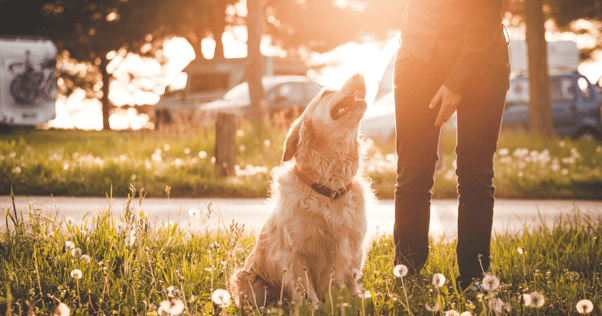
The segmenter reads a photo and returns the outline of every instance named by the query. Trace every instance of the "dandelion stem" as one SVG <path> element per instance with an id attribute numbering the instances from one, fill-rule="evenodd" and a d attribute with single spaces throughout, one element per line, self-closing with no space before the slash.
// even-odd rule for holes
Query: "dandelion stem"
<path id="1" fill-rule="evenodd" d="M 329 282 L 329 289 L 328 291 L 330 300 L 331 310 L 332 315 L 334 316 L 334 301 L 333 303 L 331 288 L 332 290 L 332 284 L 334 273 L 332 273 Z"/>
<path id="2" fill-rule="evenodd" d="M 261 311 L 260 311 L 256 300 L 256 296 L 252 285 L 247 277 L 246 279 L 248 283 L 251 290 L 255 306 L 259 315 L 261 315 Z"/>
<path id="3" fill-rule="evenodd" d="M 401 277 L 402 286 L 404 293 L 404 294 L 406 301 L 406 307 L 409 314 L 413 316 L 413 314 L 410 310 L 409 300 L 408 299 L 407 292 L 405 286 L 403 277 Z"/>

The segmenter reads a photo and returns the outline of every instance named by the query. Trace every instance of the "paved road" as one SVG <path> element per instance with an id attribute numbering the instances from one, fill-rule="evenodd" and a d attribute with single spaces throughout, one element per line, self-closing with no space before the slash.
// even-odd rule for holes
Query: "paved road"
<path id="1" fill-rule="evenodd" d="M 518 232 L 526 226 L 533 227 L 542 223 L 538 216 L 541 215 L 545 224 L 551 226 L 557 217 L 571 212 L 577 207 L 581 213 L 597 217 L 602 216 L 602 201 L 533 200 L 505 200 L 497 199 L 494 211 L 494 229 L 499 232 Z M 114 198 L 112 203 L 106 198 L 46 197 L 26 197 L 20 196 L 15 199 L 16 209 L 21 212 L 27 212 L 30 208 L 57 215 L 61 219 L 70 216 L 80 223 L 86 213 L 94 213 L 111 208 L 115 214 L 124 213 L 126 198 Z M 194 208 L 204 211 L 211 199 L 202 198 L 167 199 L 161 198 L 145 198 L 140 206 L 138 199 L 133 204 L 137 214 L 142 211 L 150 218 L 162 223 L 167 221 L 178 222 L 182 225 L 193 225 L 188 213 L 189 209 Z M 220 210 L 226 226 L 234 220 L 245 225 L 247 230 L 258 231 L 266 220 L 271 210 L 269 202 L 264 199 L 212 199 L 213 210 Z M 456 235 L 457 200 L 434 200 L 431 209 L 431 234 L 435 236 L 443 235 L 448 238 Z M 370 235 L 391 234 L 394 220 L 393 200 L 382 200 L 372 209 L 368 210 Z M 10 197 L 0 195 L 0 210 L 2 215 L 12 204 Z M 206 226 L 210 228 L 222 227 L 218 220 L 218 216 L 212 216 Z"/>

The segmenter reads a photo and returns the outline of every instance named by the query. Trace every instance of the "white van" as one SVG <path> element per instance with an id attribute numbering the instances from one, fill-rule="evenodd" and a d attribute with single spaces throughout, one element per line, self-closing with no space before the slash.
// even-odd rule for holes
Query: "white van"
<path id="1" fill-rule="evenodd" d="M 56 111 L 55 102 L 57 90 L 56 65 L 57 48 L 51 40 L 42 37 L 26 36 L 0 36 L 0 127 L 23 126 L 32 126 L 50 121 L 56 117 Z"/>

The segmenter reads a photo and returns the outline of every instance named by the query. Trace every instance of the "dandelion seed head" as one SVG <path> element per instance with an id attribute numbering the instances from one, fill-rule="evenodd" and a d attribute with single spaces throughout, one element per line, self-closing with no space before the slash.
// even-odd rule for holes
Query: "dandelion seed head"
<path id="1" fill-rule="evenodd" d="M 75 244 L 73 242 L 69 241 L 65 241 L 64 246 L 67 250 L 70 250 L 75 248 Z"/>
<path id="2" fill-rule="evenodd" d="M 81 255 L 79 259 L 87 264 L 89 264 L 90 263 L 92 259 L 89 255 L 85 254 L 86 255 Z"/>
<path id="3" fill-rule="evenodd" d="M 56 308 L 54 313 L 53 316 L 69 316 L 70 314 L 70 308 L 65 304 L 61 302 Z"/>
<path id="4" fill-rule="evenodd" d="M 488 275 L 483 279 L 482 283 L 483 287 L 486 291 L 491 292 L 498 288 L 498 287 L 500 284 L 500 282 L 498 278 L 493 275 Z"/>
<path id="5" fill-rule="evenodd" d="M 72 278 L 77 279 L 81 279 L 83 275 L 81 270 L 77 269 L 74 269 L 70 274 Z"/>
<path id="6" fill-rule="evenodd" d="M 189 148 L 185 148 L 184 150 L 184 154 L 189 155 L 191 153 L 191 149 Z"/>
<path id="7" fill-rule="evenodd" d="M 544 296 L 536 291 L 530 293 L 531 298 L 531 302 L 529 306 L 537 308 L 539 308 L 543 306 L 545 302 L 545 300 Z"/>
<path id="8" fill-rule="evenodd" d="M 237 130 L 237 136 L 241 137 L 244 136 L 244 131 L 242 130 Z"/>
<path id="9" fill-rule="evenodd" d="M 16 174 L 20 174 L 22 172 L 21 167 L 18 166 L 16 167 L 13 169 L 12 168 L 12 173 Z"/>
<path id="10" fill-rule="evenodd" d="M 208 154 L 207 156 L 207 152 L 203 151 L 200 151 L 198 155 L 200 159 L 204 159 L 207 158 Z"/>
<path id="11" fill-rule="evenodd" d="M 523 294 L 522 297 L 522 304 L 525 306 L 530 306 L 531 302 L 531 296 L 528 294 Z"/>
<path id="12" fill-rule="evenodd" d="M 455 310 L 448 310 L 450 311 L 446 311 L 444 315 L 447 316 L 460 316 L 460 313 Z"/>
<path id="13" fill-rule="evenodd" d="M 73 248 L 75 249 L 71 249 L 70 254 L 75 257 L 77 256 L 78 257 L 82 255 L 82 249 L 80 248 Z"/>
<path id="14" fill-rule="evenodd" d="M 590 300 L 584 299 L 582 300 L 580 300 L 576 305 L 577 311 L 582 314 L 586 314 L 592 312 L 594 307 L 592 302 Z"/>
<path id="15" fill-rule="evenodd" d="M 433 275 L 433 279 L 432 282 L 435 287 L 438 288 L 442 287 L 445 284 L 446 280 L 445 276 L 443 274 L 437 273 Z"/>
<path id="16" fill-rule="evenodd" d="M 214 303 L 222 308 L 226 308 L 230 306 L 231 301 L 230 303 L 231 296 L 229 292 L 225 290 L 221 289 L 218 289 L 213 292 L 211 298 Z"/>
<path id="17" fill-rule="evenodd" d="M 264 145 L 266 148 L 270 146 L 271 145 L 271 141 L 269 139 L 265 139 L 267 140 L 264 140 Z"/>
<path id="18" fill-rule="evenodd" d="M 425 307 L 428 311 L 433 312 L 438 311 L 440 307 L 439 303 L 437 302 L 433 304 L 427 303 L 426 302 Z"/>
<path id="19" fill-rule="evenodd" d="M 70 226 L 73 225 L 75 225 L 75 219 L 73 217 L 69 216 L 68 215 L 65 219 L 66 224 Z"/>
<path id="20" fill-rule="evenodd" d="M 393 271 L 394 276 L 397 277 L 401 278 L 408 274 L 408 267 L 402 264 L 398 264 L 400 265 L 396 265 Z"/>
<path id="21" fill-rule="evenodd" d="M 473 316 L 472 312 L 467 311 L 462 313 L 461 312 L 460 316 Z"/>
<path id="22" fill-rule="evenodd" d="M 184 309 L 184 306 L 183 302 L 177 299 L 172 299 L 174 300 L 166 300 L 161 302 L 158 311 L 159 315 L 167 314 L 172 315 L 178 315 L 182 313 Z"/>
<path id="23" fill-rule="evenodd" d="M 201 213 L 199 209 L 195 208 L 191 208 L 188 212 L 189 216 L 193 218 L 195 218 L 199 217 Z"/>

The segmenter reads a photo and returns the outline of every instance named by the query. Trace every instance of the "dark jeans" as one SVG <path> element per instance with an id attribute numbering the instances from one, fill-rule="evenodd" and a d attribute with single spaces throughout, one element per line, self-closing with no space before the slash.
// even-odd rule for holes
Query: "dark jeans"
<path id="1" fill-rule="evenodd" d="M 401 47 L 397 53 L 394 72 L 396 119 L 396 147 L 398 156 L 397 183 L 395 193 L 395 215 L 394 238 L 396 246 L 395 264 L 407 264 L 413 270 L 420 271 L 426 262 L 429 250 L 428 234 L 430 217 L 431 189 L 434 183 L 435 166 L 438 159 L 437 152 L 440 130 L 434 123 L 440 108 L 428 109 L 430 101 L 444 82 L 456 61 L 434 56 L 428 63 L 412 56 Z M 458 216 L 458 238 L 456 250 L 460 275 L 467 278 L 479 276 L 489 268 L 494 196 L 493 173 L 493 157 L 496 150 L 509 77 L 507 47 L 498 47 L 498 57 L 481 60 L 478 67 L 465 84 L 457 111 L 457 145 L 456 149 L 459 203 Z"/>

